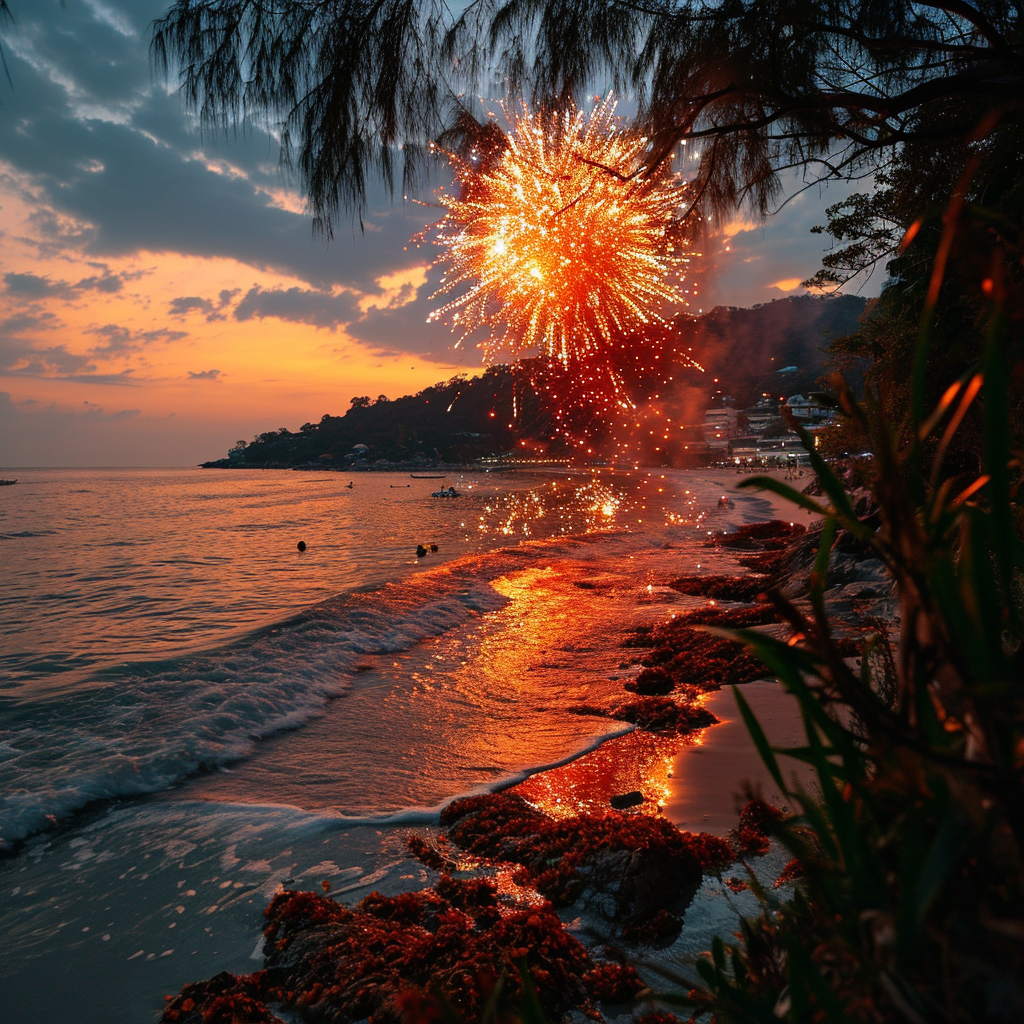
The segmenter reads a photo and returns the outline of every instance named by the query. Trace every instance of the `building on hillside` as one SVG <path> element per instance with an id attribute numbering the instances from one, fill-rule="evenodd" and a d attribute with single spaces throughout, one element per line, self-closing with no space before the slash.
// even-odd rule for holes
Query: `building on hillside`
<path id="1" fill-rule="evenodd" d="M 802 423 L 822 424 L 834 420 L 836 412 L 837 404 L 834 398 L 821 392 L 811 392 L 806 397 L 798 394 L 792 396 L 783 404 L 783 408 L 788 407 L 796 419 Z"/>
<path id="2" fill-rule="evenodd" d="M 718 407 L 706 409 L 703 427 L 703 433 L 705 441 L 711 451 L 723 453 L 727 450 L 729 440 L 739 434 L 739 422 L 740 412 L 729 404 Z"/>
<path id="3" fill-rule="evenodd" d="M 765 392 L 761 396 L 756 405 L 744 410 L 747 423 L 747 431 L 751 434 L 762 434 L 771 422 L 779 417 L 779 403 L 773 399 L 771 395 Z"/>

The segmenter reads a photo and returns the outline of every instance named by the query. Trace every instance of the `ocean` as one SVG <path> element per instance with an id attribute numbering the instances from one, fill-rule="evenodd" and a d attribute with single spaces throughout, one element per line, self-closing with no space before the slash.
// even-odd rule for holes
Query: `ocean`
<path id="1" fill-rule="evenodd" d="M 622 690 L 624 635 L 639 622 L 664 617 L 676 596 L 664 584 L 682 571 L 709 571 L 714 555 L 700 544 L 710 530 L 771 517 L 766 500 L 737 496 L 733 508 L 718 508 L 721 484 L 698 471 L 647 470 L 628 475 L 450 474 L 443 479 L 415 479 L 409 473 L 162 470 L 4 470 L 19 483 L 0 492 L 0 1022 L 153 1022 L 167 994 L 223 970 L 248 973 L 261 965 L 261 909 L 279 887 L 330 884 L 341 899 L 422 886 L 428 875 L 404 847 L 410 829 L 432 829 L 442 805 L 461 794 L 487 791 L 572 759 L 629 727 L 588 711 Z M 432 497 L 442 484 L 456 487 L 458 498 Z"/>

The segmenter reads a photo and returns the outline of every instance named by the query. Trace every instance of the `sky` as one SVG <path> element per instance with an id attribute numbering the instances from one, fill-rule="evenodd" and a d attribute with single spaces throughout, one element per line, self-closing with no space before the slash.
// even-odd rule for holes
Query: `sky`
<path id="1" fill-rule="evenodd" d="M 0 73 L 0 466 L 186 466 L 225 455 L 229 446 L 259 433 L 344 413 L 354 395 L 405 396 L 460 372 L 480 371 L 480 352 L 453 348 L 455 338 L 444 324 L 426 322 L 441 272 L 431 265 L 436 253 L 409 241 L 441 214 L 428 191 L 412 203 L 375 193 L 361 229 L 343 219 L 329 244 L 316 236 L 297 180 L 281 171 L 275 139 L 257 130 L 221 138 L 201 135 L 170 80 L 151 69 L 148 52 L 150 24 L 166 10 L 163 0 L 8 0 L 16 22 L 0 32 L 10 82 Z M 741 214 L 703 247 L 701 306 L 748 306 L 801 292 L 798 283 L 816 271 L 825 242 L 809 230 L 843 194 L 810 188 L 762 225 Z"/>

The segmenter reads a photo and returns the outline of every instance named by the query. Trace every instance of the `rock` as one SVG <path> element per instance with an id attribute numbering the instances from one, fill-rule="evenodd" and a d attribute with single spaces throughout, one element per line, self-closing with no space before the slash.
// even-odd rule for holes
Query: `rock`
<path id="1" fill-rule="evenodd" d="M 623 794 L 613 795 L 609 802 L 612 809 L 621 810 L 636 806 L 644 802 L 645 798 L 640 791 L 631 791 Z"/>
<path id="2" fill-rule="evenodd" d="M 680 733 L 686 733 L 715 724 L 719 721 L 711 712 L 702 707 L 685 703 L 677 703 L 669 698 L 657 697 L 641 697 L 636 700 L 624 702 L 610 711 L 610 717 L 636 724 L 638 727 L 654 731 L 664 731 L 671 730 Z"/>
<path id="3" fill-rule="evenodd" d="M 221 972 L 209 980 L 188 985 L 166 1005 L 161 1018 L 161 1024 L 236 1024 L 243 1021 L 247 1024 L 285 1024 L 282 1020 L 268 1009 L 262 989 L 262 972 L 251 976 L 236 976 L 226 972 Z"/>
<path id="4" fill-rule="evenodd" d="M 623 685 L 625 689 L 643 696 L 664 696 L 672 692 L 675 687 L 675 682 L 671 674 L 661 667 L 650 667 L 642 669 L 635 679 Z"/>
<path id="5" fill-rule="evenodd" d="M 745 602 L 757 599 L 760 594 L 768 588 L 769 582 L 766 577 L 749 575 L 745 576 L 699 575 L 679 577 L 668 585 L 683 594 L 701 596 L 718 600 Z"/>
<path id="6" fill-rule="evenodd" d="M 442 824 L 450 825 L 449 840 L 477 855 L 499 858 L 522 866 L 513 877 L 518 884 L 530 885 L 557 906 L 566 906 L 581 900 L 611 918 L 613 926 L 641 928 L 665 909 L 674 919 L 689 903 L 698 889 L 705 869 L 715 869 L 735 859 L 729 844 L 717 837 L 683 832 L 658 816 L 642 814 L 584 814 L 564 819 L 551 819 L 514 794 L 498 794 L 456 800 L 442 813 Z"/>

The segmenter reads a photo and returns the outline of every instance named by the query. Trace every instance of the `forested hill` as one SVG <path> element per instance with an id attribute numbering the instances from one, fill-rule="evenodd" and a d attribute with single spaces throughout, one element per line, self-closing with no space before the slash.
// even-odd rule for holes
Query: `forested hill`
<path id="1" fill-rule="evenodd" d="M 494 366 L 475 379 L 462 374 L 432 386 L 415 395 L 398 398 L 353 396 L 344 415 L 325 414 L 317 423 L 304 423 L 296 433 L 285 428 L 260 434 L 249 443 L 238 441 L 225 460 L 203 464 L 257 467 L 289 466 L 320 462 L 328 467 L 372 463 L 381 459 L 398 462 L 421 461 L 463 463 L 513 447 L 520 436 L 542 436 L 551 428 L 524 376 L 507 366 Z"/>
<path id="2" fill-rule="evenodd" d="M 684 327 L 683 334 L 694 355 L 712 378 L 720 378 L 716 388 L 733 397 L 738 408 L 753 405 L 763 391 L 773 395 L 803 393 L 816 388 L 827 358 L 826 348 L 831 342 L 854 332 L 867 303 L 864 298 L 853 296 L 817 297 L 804 295 L 782 299 L 748 308 L 716 307 Z M 780 379 L 779 371 L 789 367 L 797 368 Z"/>
<path id="3" fill-rule="evenodd" d="M 281 467 L 317 463 L 328 466 L 368 465 L 377 461 L 462 463 L 521 447 L 524 440 L 531 451 L 569 454 L 563 440 L 556 435 L 553 418 L 530 386 L 530 362 L 515 367 L 497 366 L 472 379 L 462 374 L 414 395 L 398 398 L 355 396 L 343 415 L 328 414 L 293 431 L 283 428 L 262 433 L 249 442 L 239 441 L 226 458 L 203 464 L 207 466 Z M 763 391 L 777 397 L 811 390 L 824 370 L 828 342 L 855 331 L 866 300 L 849 296 L 826 298 L 805 296 L 782 299 L 750 308 L 719 307 L 680 326 L 681 351 L 689 351 L 707 372 L 680 367 L 675 372 L 675 394 L 659 386 L 663 406 L 675 403 L 681 417 L 698 423 L 705 408 L 723 394 L 732 395 L 739 407 L 753 404 Z M 649 458 L 656 463 L 671 460 L 666 449 L 653 449 Z M 586 425 L 588 437 L 601 444 L 593 422 Z M 633 400 L 642 406 L 645 396 L 636 393 Z"/>

